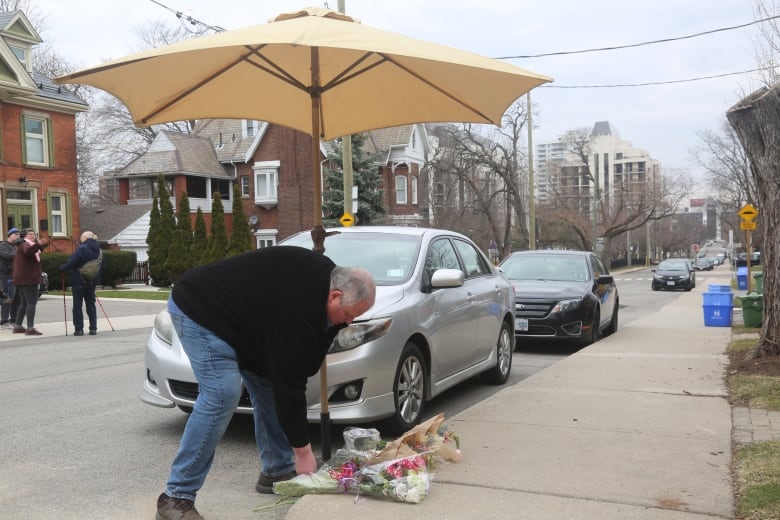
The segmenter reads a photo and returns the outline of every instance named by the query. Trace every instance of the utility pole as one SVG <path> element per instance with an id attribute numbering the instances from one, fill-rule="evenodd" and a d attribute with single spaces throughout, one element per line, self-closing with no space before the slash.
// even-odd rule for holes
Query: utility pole
<path id="1" fill-rule="evenodd" d="M 529 197 L 529 250 L 536 250 L 536 227 L 535 204 L 535 190 L 534 179 L 533 156 L 532 123 L 532 108 L 530 90 L 526 95 L 527 99 L 527 115 L 528 137 L 528 167 Z"/>
<path id="2" fill-rule="evenodd" d="M 342 149 L 343 193 L 343 207 L 345 215 L 349 215 L 354 217 L 353 212 L 352 200 L 353 182 L 352 144 L 351 139 L 351 135 L 346 135 L 342 137 Z M 338 0 L 338 12 L 345 14 L 345 0 Z"/>

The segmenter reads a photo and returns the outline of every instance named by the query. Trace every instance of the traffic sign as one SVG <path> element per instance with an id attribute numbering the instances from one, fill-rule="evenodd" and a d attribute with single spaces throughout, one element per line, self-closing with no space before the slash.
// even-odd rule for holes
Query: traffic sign
<path id="1" fill-rule="evenodd" d="M 744 222 L 740 222 L 740 229 L 747 230 L 755 230 L 757 225 L 756 226 L 756 222 L 752 221 L 742 221 Z"/>
<path id="2" fill-rule="evenodd" d="M 758 215 L 758 211 L 755 207 L 748 203 L 744 207 L 739 210 L 738 214 L 743 220 L 747 221 L 751 221 Z"/>
<path id="3" fill-rule="evenodd" d="M 345 212 L 340 219 L 340 223 L 345 227 L 349 227 L 353 225 L 354 223 L 354 216 L 349 213 Z"/>
<path id="4" fill-rule="evenodd" d="M 699 249 L 699 245 L 697 244 L 693 244 L 692 246 L 692 250 L 695 252 L 697 252 Z"/>

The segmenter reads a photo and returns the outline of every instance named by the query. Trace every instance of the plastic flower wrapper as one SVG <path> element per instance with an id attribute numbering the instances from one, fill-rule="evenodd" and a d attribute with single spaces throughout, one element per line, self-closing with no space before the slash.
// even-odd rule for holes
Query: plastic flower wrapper
<path id="1" fill-rule="evenodd" d="M 371 449 L 383 445 L 376 431 L 351 428 L 344 431 L 345 448 L 337 451 L 333 459 L 313 474 L 296 476 L 292 479 L 274 484 L 274 492 L 288 497 L 327 493 L 354 493 L 357 499 L 361 494 L 419 504 L 428 494 L 436 459 L 458 462 L 462 459 L 457 435 L 443 423 L 443 413 L 413 428 L 397 439 L 387 444 L 380 450 Z"/>

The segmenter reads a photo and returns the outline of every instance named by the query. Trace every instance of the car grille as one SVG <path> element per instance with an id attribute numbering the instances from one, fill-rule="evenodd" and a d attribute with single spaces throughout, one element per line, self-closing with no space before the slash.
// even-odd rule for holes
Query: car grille
<path id="1" fill-rule="evenodd" d="M 515 308 L 515 317 L 520 318 L 531 318 L 540 319 L 545 317 L 550 313 L 556 302 L 552 301 L 516 301 Z M 556 332 L 554 328 L 547 325 L 539 324 L 535 324 L 529 321 L 529 329 L 521 334 L 525 336 L 555 336 Z"/>
<path id="2" fill-rule="evenodd" d="M 515 310 L 515 316 L 518 318 L 542 318 L 549 314 L 556 302 L 540 302 L 520 301 L 516 301 Z"/>
<path id="3" fill-rule="evenodd" d="M 186 382 L 174 380 L 169 380 L 171 391 L 174 396 L 180 399 L 184 399 L 194 401 L 196 400 L 199 393 L 199 387 L 197 383 Z M 248 392 L 244 389 L 239 402 L 239 406 L 246 407 L 251 407 L 251 401 Z"/>

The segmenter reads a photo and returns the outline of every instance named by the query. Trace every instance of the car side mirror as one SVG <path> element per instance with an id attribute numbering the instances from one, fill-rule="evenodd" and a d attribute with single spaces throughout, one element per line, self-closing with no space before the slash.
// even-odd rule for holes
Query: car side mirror
<path id="1" fill-rule="evenodd" d="M 434 288 L 448 288 L 459 287 L 464 284 L 465 278 L 463 271 L 456 269 L 439 269 L 434 272 L 431 278 L 431 286 Z"/>

